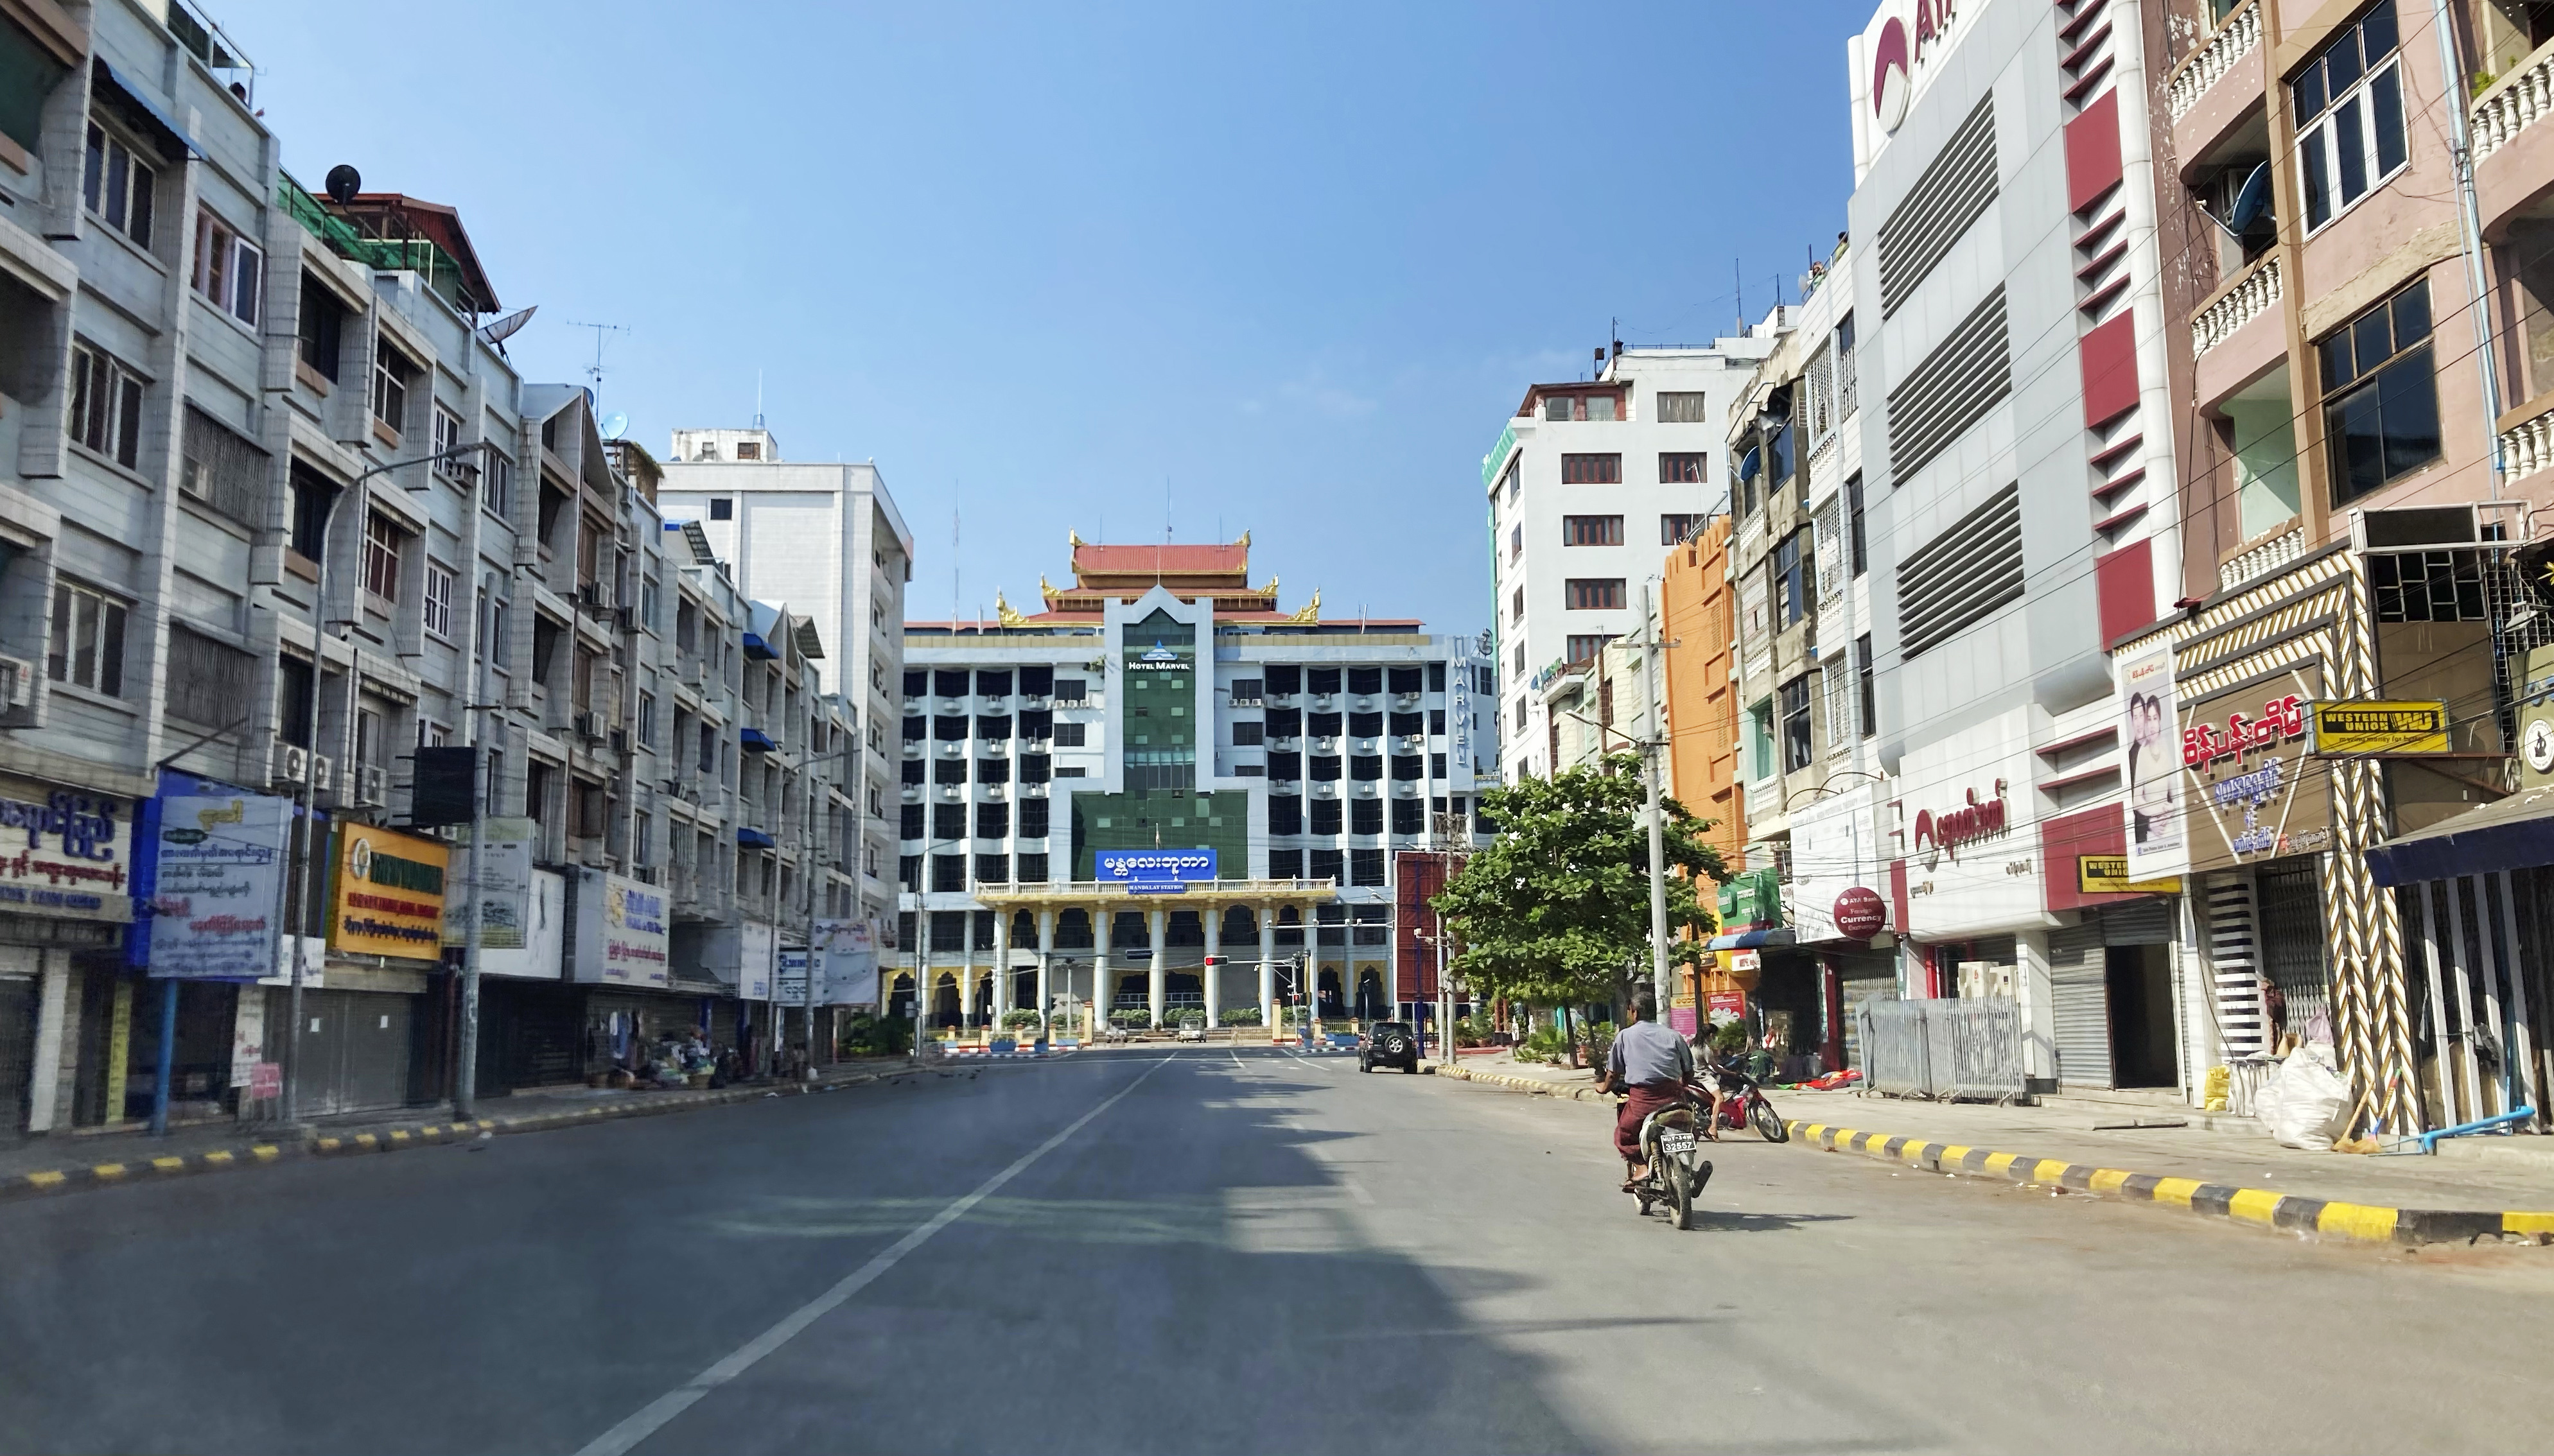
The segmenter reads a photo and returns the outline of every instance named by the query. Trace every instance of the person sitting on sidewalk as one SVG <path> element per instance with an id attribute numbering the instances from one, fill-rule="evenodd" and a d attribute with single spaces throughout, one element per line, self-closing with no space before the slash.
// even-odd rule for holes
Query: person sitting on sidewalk
<path id="1" fill-rule="evenodd" d="M 1643 1122 L 1653 1113 L 1683 1102 L 1696 1068 L 1690 1048 L 1683 1037 L 1658 1023 L 1655 993 L 1645 988 L 1635 992 L 1631 1002 L 1632 1022 L 1615 1035 L 1600 1081 L 1604 1089 L 1625 1093 L 1614 1133 L 1614 1144 L 1626 1167 L 1625 1191 L 1630 1191 L 1649 1174 L 1639 1142 Z"/>

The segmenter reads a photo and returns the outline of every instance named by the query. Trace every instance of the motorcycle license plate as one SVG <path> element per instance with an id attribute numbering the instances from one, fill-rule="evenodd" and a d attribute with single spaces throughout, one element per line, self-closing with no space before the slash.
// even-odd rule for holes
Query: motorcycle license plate
<path id="1" fill-rule="evenodd" d="M 1697 1145 L 1694 1135 L 1688 1132 L 1668 1129 L 1660 1134 L 1661 1151 L 1671 1155 L 1692 1152 Z"/>

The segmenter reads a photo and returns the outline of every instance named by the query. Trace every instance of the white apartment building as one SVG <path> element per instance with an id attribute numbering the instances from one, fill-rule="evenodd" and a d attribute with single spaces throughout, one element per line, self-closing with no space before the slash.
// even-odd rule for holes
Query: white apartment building
<path id="1" fill-rule="evenodd" d="M 1500 706 L 1509 775 L 1549 774 L 1560 751 L 1540 693 L 1569 664 L 1591 658 L 1606 640 L 1636 628 L 1639 585 L 1657 575 L 1662 552 L 1706 518 L 1729 494 L 1719 461 L 1728 406 L 1775 344 L 1781 309 L 1766 323 L 1703 348 L 1622 349 L 1619 344 L 1591 382 L 1532 385 L 1481 467 L 1494 564 L 1496 662 L 1506 676 Z"/>
<path id="2" fill-rule="evenodd" d="M 896 853 L 894 827 L 888 818 L 887 728 L 901 714 L 904 592 L 911 575 L 913 538 L 873 464 L 784 462 L 772 434 L 758 425 L 751 429 L 676 429 L 657 500 L 666 521 L 697 537 L 696 547 L 727 566 L 745 597 L 785 611 L 797 625 L 793 648 L 815 662 L 824 691 L 857 707 L 863 775 L 848 786 L 860 809 L 859 855 L 863 891 L 859 917 L 882 916 L 892 909 L 892 888 L 881 869 Z"/>

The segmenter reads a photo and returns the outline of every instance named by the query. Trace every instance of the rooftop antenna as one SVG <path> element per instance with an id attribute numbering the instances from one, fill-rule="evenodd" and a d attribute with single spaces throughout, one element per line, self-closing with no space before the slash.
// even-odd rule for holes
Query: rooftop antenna
<path id="1" fill-rule="evenodd" d="M 953 477 L 952 498 L 952 610 L 951 626 L 953 635 L 959 630 L 962 596 L 961 588 L 960 523 L 960 484 Z"/>
<path id="2" fill-rule="evenodd" d="M 763 405 L 763 371 L 757 367 L 756 386 L 756 396 L 754 417 L 754 428 L 758 431 L 765 428 L 765 419 Z"/>
<path id="3" fill-rule="evenodd" d="M 1733 257 L 1733 279 L 1736 291 L 1737 327 L 1739 335 L 1743 337 L 1747 332 L 1746 312 L 1743 300 L 1743 277 L 1739 260 Z"/>
<path id="4" fill-rule="evenodd" d="M 599 396 L 601 384 L 605 374 L 603 359 L 606 337 L 610 333 L 626 333 L 630 331 L 627 325 L 570 320 L 569 325 L 573 327 L 588 328 L 596 330 L 596 348 L 594 362 L 586 371 L 594 391 Z"/>

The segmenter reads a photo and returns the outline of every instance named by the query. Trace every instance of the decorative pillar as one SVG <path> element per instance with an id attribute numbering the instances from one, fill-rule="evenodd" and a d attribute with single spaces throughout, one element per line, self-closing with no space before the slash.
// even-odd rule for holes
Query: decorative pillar
<path id="1" fill-rule="evenodd" d="M 1010 910 L 998 906 L 993 912 L 995 916 L 993 986 L 988 1022 L 990 1027 L 999 1027 L 1002 1015 L 1009 1007 L 1013 990 L 1009 957 Z"/>
<path id="2" fill-rule="evenodd" d="M 1277 908 L 1274 902 L 1263 902 L 1258 908 L 1258 924 L 1260 947 L 1260 958 L 1258 970 L 1258 998 L 1264 1026 L 1273 1031 L 1277 1023 L 1274 988 L 1275 939 Z"/>
<path id="3" fill-rule="evenodd" d="M 1090 909 L 1088 913 L 1094 930 L 1093 992 L 1091 1004 L 1091 1040 L 1097 1042 L 1108 1016 L 1110 995 L 1108 958 L 1110 920 L 1103 903 Z"/>
<path id="4" fill-rule="evenodd" d="M 1217 904 L 1201 912 L 1201 920 L 1205 943 L 1201 977 L 1205 999 L 1205 1014 L 1209 1027 L 1218 1026 L 1220 1005 L 1219 980 L 1222 968 L 1220 964 L 1220 927 L 1222 908 Z"/>
<path id="5" fill-rule="evenodd" d="M 1148 979 L 1148 1001 L 1151 1024 L 1157 1029 L 1163 1025 L 1165 1006 L 1168 910 L 1154 909 L 1147 913 L 1150 936 L 1151 954 Z"/>
<path id="6" fill-rule="evenodd" d="M 1042 1037 L 1051 1035 L 1051 994 L 1050 967 L 1058 913 L 1053 907 L 1043 907 L 1037 911 L 1036 1008 Z"/>

